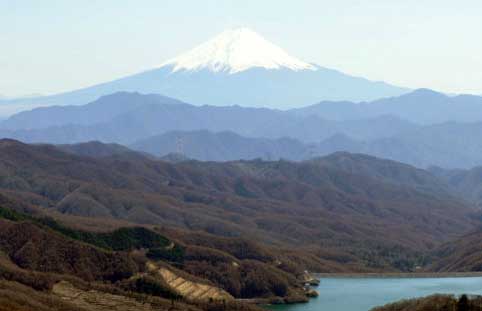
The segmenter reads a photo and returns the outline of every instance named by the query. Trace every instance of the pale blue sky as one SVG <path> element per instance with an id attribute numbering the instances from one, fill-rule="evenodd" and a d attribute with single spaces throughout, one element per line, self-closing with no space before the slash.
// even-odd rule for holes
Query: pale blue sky
<path id="1" fill-rule="evenodd" d="M 14 96 L 33 93 L 53 93 L 91 85 L 155 67 L 164 61 L 206 40 L 227 28 L 248 26 L 298 58 L 352 74 L 414 88 L 428 87 L 443 91 L 482 93 L 482 1 L 410 0 L 367 0 L 363 1 L 347 0 L 329 1 L 233 0 L 159 0 L 155 1 L 103 0 L 94 1 L 84 0 L 0 0 L 0 94 Z"/>

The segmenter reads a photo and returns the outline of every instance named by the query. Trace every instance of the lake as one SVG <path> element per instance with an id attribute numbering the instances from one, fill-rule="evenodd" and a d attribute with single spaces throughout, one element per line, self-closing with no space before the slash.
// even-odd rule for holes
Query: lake
<path id="1" fill-rule="evenodd" d="M 267 309 L 272 310 L 295 311 L 367 311 L 374 307 L 397 301 L 402 299 L 420 297 L 437 293 L 444 294 L 475 294 L 482 295 L 482 277 L 475 277 L 471 278 L 465 277 L 463 278 L 363 278 L 358 279 L 354 278 L 322 278 L 320 284 L 316 289 L 319 292 L 320 296 L 305 304 L 288 305 L 268 306 Z"/>

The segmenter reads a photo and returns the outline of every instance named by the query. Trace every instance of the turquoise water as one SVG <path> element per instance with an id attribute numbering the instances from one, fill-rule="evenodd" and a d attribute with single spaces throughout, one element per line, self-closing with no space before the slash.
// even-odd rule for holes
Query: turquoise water
<path id="1" fill-rule="evenodd" d="M 367 311 L 374 307 L 397 301 L 402 299 L 420 297 L 437 293 L 444 294 L 475 294 L 482 295 L 482 277 L 475 277 L 473 278 L 420 278 L 412 279 L 408 278 L 394 279 L 383 279 L 379 278 L 365 279 L 344 278 L 340 279 L 331 278 L 321 279 L 320 285 L 315 289 L 319 292 L 320 296 L 305 304 L 272 306 L 266 307 L 270 310 L 297 311 Z"/>

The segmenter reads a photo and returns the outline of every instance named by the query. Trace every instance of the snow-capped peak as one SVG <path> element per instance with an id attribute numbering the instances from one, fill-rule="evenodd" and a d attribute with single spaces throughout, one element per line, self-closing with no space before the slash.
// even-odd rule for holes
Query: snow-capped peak
<path id="1" fill-rule="evenodd" d="M 283 68 L 297 71 L 304 70 L 316 70 L 316 67 L 291 56 L 282 49 L 271 43 L 255 32 L 247 28 L 239 28 L 237 29 L 227 30 L 208 41 L 181 55 L 162 64 L 162 66 L 168 65 L 173 66 L 172 72 L 185 70 L 188 71 L 195 71 L 205 69 L 215 72 L 227 72 L 231 74 L 237 73 L 251 68 L 260 67 L 268 69 L 279 69 Z"/>

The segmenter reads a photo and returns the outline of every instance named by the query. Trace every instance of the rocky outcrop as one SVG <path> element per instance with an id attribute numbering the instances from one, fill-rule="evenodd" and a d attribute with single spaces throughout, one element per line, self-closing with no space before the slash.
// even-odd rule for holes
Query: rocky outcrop
<path id="1" fill-rule="evenodd" d="M 319 293 L 315 290 L 311 289 L 307 289 L 305 293 L 308 298 L 315 298 L 319 296 Z"/>
<path id="2" fill-rule="evenodd" d="M 302 277 L 302 281 L 305 285 L 312 286 L 318 286 L 320 282 L 320 280 L 311 274 L 307 271 L 305 271 Z"/>

